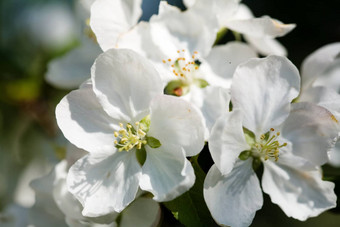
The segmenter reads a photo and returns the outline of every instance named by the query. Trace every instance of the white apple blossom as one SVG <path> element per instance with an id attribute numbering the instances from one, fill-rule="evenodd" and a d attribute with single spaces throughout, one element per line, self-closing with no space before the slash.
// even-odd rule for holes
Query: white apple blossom
<path id="1" fill-rule="evenodd" d="M 106 214 L 113 211 L 120 212 L 134 200 L 139 187 L 143 190 L 152 192 L 156 201 L 166 201 L 171 200 L 185 192 L 193 185 L 195 178 L 192 166 L 186 157 L 198 154 L 204 145 L 204 128 L 202 119 L 198 112 L 187 102 L 176 97 L 163 95 L 163 88 L 161 80 L 153 65 L 144 58 L 130 50 L 120 49 L 111 49 L 99 56 L 92 68 L 91 82 L 72 92 L 59 103 L 56 110 L 57 123 L 67 139 L 76 146 L 89 152 L 89 154 L 77 161 L 70 169 L 67 181 L 69 191 L 80 201 L 84 208 L 82 215 L 93 217 Z"/>
<path id="2" fill-rule="evenodd" d="M 100 23 L 96 20 L 97 16 L 92 16 L 92 27 L 98 37 L 102 36 L 101 46 L 133 49 L 150 60 L 154 65 L 161 75 L 165 88 L 165 93 L 183 97 L 186 100 L 192 103 L 201 110 L 205 118 L 207 127 L 206 139 L 218 113 L 213 112 L 222 109 L 216 108 L 212 105 L 225 106 L 230 102 L 229 92 L 220 88 L 229 88 L 234 70 L 238 64 L 253 57 L 256 57 L 256 53 L 248 46 L 239 42 L 231 42 L 224 45 L 213 47 L 216 38 L 217 26 L 216 17 L 211 15 L 204 18 L 198 15 L 202 11 L 198 10 L 181 11 L 176 7 L 172 6 L 163 1 L 159 7 L 159 14 L 152 16 L 149 23 L 141 22 L 130 31 L 120 36 L 115 46 L 105 41 L 112 40 L 113 36 L 109 32 L 109 27 L 104 31 L 96 33 L 97 27 Z M 113 28 L 114 24 L 108 18 L 104 21 Z M 92 12 L 98 15 L 100 11 Z M 199 7 L 198 3 L 195 9 Z M 216 101 L 211 102 L 212 99 Z"/>
<path id="3" fill-rule="evenodd" d="M 67 171 L 69 163 L 65 160 L 63 160 L 55 166 L 55 168 L 47 175 L 41 178 L 35 180 L 32 184 L 36 191 L 37 203 L 29 212 L 29 219 L 28 223 L 38 226 L 48 225 L 48 223 L 59 224 L 55 226 L 66 226 L 66 224 L 73 227 L 77 226 L 100 227 L 113 227 L 117 226 L 116 219 L 120 215 L 120 226 L 142 226 L 147 227 L 159 221 L 159 215 L 160 209 L 158 204 L 150 198 L 144 198 L 140 197 L 121 213 L 114 213 L 114 212 L 104 216 L 94 218 L 86 217 L 81 214 L 82 207 L 78 200 L 69 192 L 68 192 L 66 184 Z M 38 218 L 37 218 L 38 214 L 42 215 Z M 63 217 L 66 221 L 63 222 Z M 140 209 L 141 206 L 145 208 Z"/>
<path id="4" fill-rule="evenodd" d="M 80 44 L 72 50 L 60 57 L 52 60 L 48 65 L 48 70 L 45 77 L 46 81 L 52 85 L 59 88 L 68 89 L 76 88 L 87 79 L 89 78 L 89 74 L 91 66 L 96 57 L 102 52 L 95 40 L 95 37 L 90 29 L 87 21 L 90 16 L 90 8 L 94 0 L 76 0 L 75 3 L 76 13 L 73 19 L 76 23 L 77 27 L 77 33 Z"/>
<path id="5" fill-rule="evenodd" d="M 192 1 L 194 0 L 184 1 L 189 10 L 193 10 L 206 11 L 205 14 L 201 13 L 200 16 L 206 16 L 206 14 L 212 14 L 216 16 L 219 24 L 219 28 L 226 28 L 243 35 L 245 40 L 261 54 L 266 55 L 272 54 L 281 55 L 287 55 L 286 49 L 274 38 L 283 36 L 295 28 L 295 24 L 284 24 L 281 22 L 268 16 L 264 16 L 260 18 L 255 18 L 250 9 L 245 4 L 240 4 L 240 0 L 216 0 L 210 1 L 200 0 Z M 212 5 L 212 10 L 208 10 L 207 5 Z M 200 7 L 196 7 L 199 3 Z"/>
<path id="6" fill-rule="evenodd" d="M 336 119 L 340 119 L 340 93 L 339 95 L 340 87 L 340 43 L 332 43 L 318 49 L 307 57 L 302 64 L 302 90 L 298 100 L 303 102 L 305 101 L 315 103 L 329 110 L 334 115 Z M 340 166 L 340 143 L 338 141 L 333 149 L 330 153 L 329 163 L 335 166 Z"/>
<path id="7" fill-rule="evenodd" d="M 97 56 L 102 53 L 101 48 L 105 51 L 107 48 L 101 44 L 106 41 L 114 46 L 118 37 L 129 30 L 136 24 L 142 13 L 141 4 L 142 0 L 96 0 L 77 0 L 76 3 L 78 26 L 81 31 L 79 35 L 80 45 L 63 56 L 53 60 L 49 64 L 46 80 L 53 85 L 60 88 L 76 88 L 89 77 L 90 68 Z M 103 30 L 110 36 L 110 40 L 102 40 L 103 35 L 96 35 L 101 33 Z M 90 10 L 91 12 L 91 21 L 95 21 L 95 26 L 91 26 L 95 29 L 95 35 L 89 26 L 90 20 Z M 110 28 L 106 29 L 107 25 L 113 25 Z"/>
<path id="8" fill-rule="evenodd" d="M 334 184 L 322 180 L 318 166 L 327 162 L 327 151 L 332 147 L 332 140 L 337 133 L 338 124 L 331 113 L 325 109 L 310 103 L 303 103 L 291 104 L 292 100 L 299 94 L 300 84 L 300 79 L 298 71 L 292 63 L 284 57 L 273 56 L 262 59 L 253 59 L 243 64 L 239 65 L 235 72 L 231 89 L 231 94 L 233 110 L 221 116 L 213 127 L 209 141 L 209 148 L 213 159 L 215 163 L 209 171 L 204 184 L 204 197 L 210 211 L 215 220 L 220 224 L 234 226 L 247 226 L 251 224 L 257 210 L 262 207 L 263 201 L 260 184 L 254 170 L 262 163 L 264 168 L 262 179 L 262 190 L 269 195 L 273 203 L 278 204 L 287 216 L 302 220 L 316 216 L 322 212 L 336 206 L 336 196 L 333 191 Z"/>

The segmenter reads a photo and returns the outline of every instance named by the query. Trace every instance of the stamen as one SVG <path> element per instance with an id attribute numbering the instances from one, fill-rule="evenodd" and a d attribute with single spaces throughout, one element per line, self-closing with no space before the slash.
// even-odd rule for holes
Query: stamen
<path id="1" fill-rule="evenodd" d="M 147 135 L 146 134 L 140 127 L 140 123 L 139 122 L 135 122 L 136 129 L 133 128 L 131 124 L 127 123 L 125 129 L 123 123 L 118 123 L 121 128 L 118 132 L 114 132 L 114 136 L 117 138 L 114 142 L 118 149 L 118 151 L 124 151 L 122 150 L 128 151 L 135 147 L 138 149 L 141 149 L 143 144 L 145 144 L 148 142 L 143 138 Z"/>
<path id="2" fill-rule="evenodd" d="M 264 160 L 273 159 L 271 160 L 278 161 L 279 155 L 279 148 L 281 148 L 287 146 L 287 143 L 280 144 L 278 140 L 279 135 L 280 137 L 280 132 L 277 132 L 268 139 L 266 139 L 266 135 L 264 134 L 263 133 L 260 137 L 260 141 L 254 144 L 255 149 L 256 153 L 264 158 Z M 269 130 L 272 132 L 276 131 L 272 128 Z"/>

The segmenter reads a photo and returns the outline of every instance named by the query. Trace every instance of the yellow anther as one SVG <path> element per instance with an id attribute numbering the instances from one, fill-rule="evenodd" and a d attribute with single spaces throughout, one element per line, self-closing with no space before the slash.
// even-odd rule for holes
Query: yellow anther
<path id="1" fill-rule="evenodd" d="M 256 142 L 253 149 L 254 149 L 254 155 L 258 156 L 262 156 L 265 160 L 271 159 L 272 160 L 277 161 L 279 157 L 279 148 L 283 147 L 287 145 L 287 143 L 283 143 L 281 146 L 278 140 L 278 136 L 280 136 L 280 132 L 278 132 L 268 137 L 264 134 L 263 133 L 260 137 L 260 141 Z M 272 133 L 274 130 L 272 127 L 270 130 Z"/>
<path id="2" fill-rule="evenodd" d="M 139 128 L 140 124 L 140 122 L 135 122 L 136 129 L 134 131 L 132 125 L 128 123 L 127 125 L 126 123 L 126 129 L 122 123 L 118 124 L 120 125 L 122 129 L 121 128 L 118 132 L 114 132 L 115 137 L 120 139 L 119 141 L 114 139 L 114 143 L 118 149 L 118 151 L 124 151 L 122 150 L 128 151 L 136 147 L 137 149 L 141 149 L 142 148 L 142 144 L 146 144 L 147 141 L 143 138 L 147 135 L 146 134 L 143 130 Z"/>
<path id="3" fill-rule="evenodd" d="M 198 54 L 198 52 L 196 51 L 194 51 L 194 54 Z"/>
<path id="4" fill-rule="evenodd" d="M 117 132 L 120 134 L 126 134 L 126 130 L 125 129 L 121 129 Z"/>
<path id="5" fill-rule="evenodd" d="M 178 50 L 177 53 L 180 53 L 180 50 Z"/>
<path id="6" fill-rule="evenodd" d="M 168 59 L 168 62 L 171 62 L 171 59 Z"/>
<path id="7" fill-rule="evenodd" d="M 164 60 L 161 61 L 165 64 L 167 62 Z"/>

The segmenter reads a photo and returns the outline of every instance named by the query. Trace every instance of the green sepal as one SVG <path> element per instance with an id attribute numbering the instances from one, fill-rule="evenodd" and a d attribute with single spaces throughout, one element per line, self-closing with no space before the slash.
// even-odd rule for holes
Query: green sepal
<path id="1" fill-rule="evenodd" d="M 136 157 L 138 161 L 141 165 L 141 166 L 145 163 L 146 159 L 146 151 L 144 147 L 143 145 L 141 149 L 136 149 Z"/>
<path id="2" fill-rule="evenodd" d="M 56 146 L 58 145 L 54 146 L 54 149 L 56 157 L 60 160 L 62 160 L 66 158 L 66 152 L 67 154 L 66 149 L 66 148 L 62 146 Z"/>
<path id="3" fill-rule="evenodd" d="M 249 150 L 244 150 L 246 151 L 242 151 L 239 156 L 239 159 L 245 161 L 243 160 L 247 160 L 251 155 L 251 151 Z"/>
<path id="4" fill-rule="evenodd" d="M 251 147 L 255 144 L 256 140 L 255 135 L 254 133 L 246 128 L 243 127 L 243 130 L 244 134 L 247 144 Z"/>
<path id="5" fill-rule="evenodd" d="M 259 167 L 260 167 L 262 163 L 260 159 L 261 158 L 254 158 L 252 163 L 252 167 L 255 172 Z"/>
<path id="6" fill-rule="evenodd" d="M 148 145 L 152 148 L 157 148 L 161 146 L 161 144 L 159 140 L 153 137 L 151 137 L 147 136 L 146 139 Z"/>
<path id="7" fill-rule="evenodd" d="M 236 41 L 242 41 L 242 37 L 240 33 L 233 31 L 232 32 L 234 36 Z"/>
<path id="8" fill-rule="evenodd" d="M 197 161 L 198 155 L 191 158 L 191 163 L 194 169 L 196 177 L 196 180 L 193 186 L 190 190 L 173 200 L 168 202 L 163 203 L 167 209 L 171 211 L 176 219 L 184 225 L 190 227 L 194 227 L 217 226 L 212 218 L 204 200 L 203 195 L 203 188 L 204 180 L 206 175 L 199 165 Z"/>
<path id="9" fill-rule="evenodd" d="M 199 78 L 197 80 L 196 78 L 194 82 L 196 86 L 200 88 L 204 88 L 208 86 L 209 84 L 206 80 Z"/>
<path id="10" fill-rule="evenodd" d="M 181 96 L 182 96 L 188 93 L 190 89 L 189 88 L 188 86 L 184 84 L 182 80 L 178 79 L 179 80 L 173 80 L 168 83 L 164 89 L 164 93 L 168 95 Z"/>
<path id="11" fill-rule="evenodd" d="M 147 116 L 143 118 L 140 122 L 140 126 L 139 124 L 140 129 L 146 133 L 148 132 L 150 125 L 150 121 L 151 123 L 150 119 L 150 115 L 147 115 Z"/>
<path id="12" fill-rule="evenodd" d="M 217 33 L 216 38 L 214 44 L 215 45 L 217 45 L 227 33 L 228 31 L 229 30 L 225 27 L 221 28 Z"/>

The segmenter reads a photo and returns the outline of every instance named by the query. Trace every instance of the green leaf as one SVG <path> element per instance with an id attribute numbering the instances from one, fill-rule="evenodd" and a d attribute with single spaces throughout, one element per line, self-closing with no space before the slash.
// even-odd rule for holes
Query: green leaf
<path id="1" fill-rule="evenodd" d="M 189 227 L 212 226 L 217 226 L 212 218 L 203 198 L 203 185 L 206 173 L 205 175 L 204 171 L 200 167 L 197 161 L 197 156 L 191 158 L 192 165 L 195 171 L 196 179 L 194 186 L 190 190 L 179 197 L 169 202 L 165 202 L 164 205 L 173 213 L 175 218 L 179 220 L 182 224 Z"/>
<path id="2" fill-rule="evenodd" d="M 147 144 L 152 148 L 157 148 L 161 146 L 161 144 L 159 140 L 153 137 L 146 137 Z"/>

